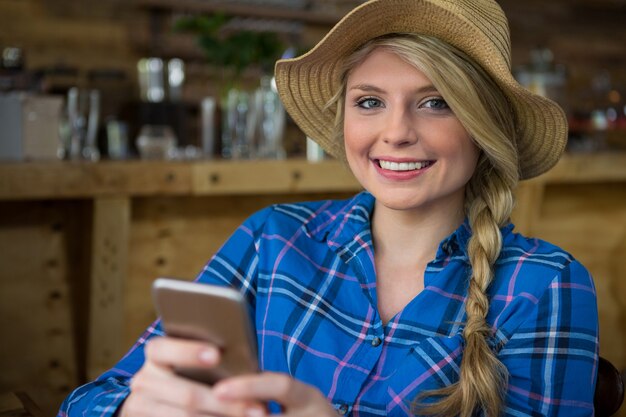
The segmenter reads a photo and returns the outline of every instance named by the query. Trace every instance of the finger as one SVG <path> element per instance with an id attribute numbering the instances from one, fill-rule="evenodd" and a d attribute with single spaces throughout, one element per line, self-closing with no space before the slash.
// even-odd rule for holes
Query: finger
<path id="1" fill-rule="evenodd" d="M 167 337 L 152 338 L 146 345 L 145 350 L 146 360 L 155 362 L 161 366 L 174 367 L 184 367 L 211 368 L 218 364 L 220 359 L 220 354 L 217 347 L 205 342 L 182 339 Z"/>
<path id="2" fill-rule="evenodd" d="M 142 397 L 135 397 L 129 396 L 125 402 L 121 411 L 120 417 L 188 417 L 191 415 L 199 417 L 229 417 L 229 414 L 220 414 L 216 412 L 192 411 L 174 406 L 167 403 L 156 403 L 148 400 Z M 239 416 L 244 415 L 240 413 Z"/>
<path id="3" fill-rule="evenodd" d="M 185 417 L 188 415 L 186 410 L 176 407 L 166 403 L 155 402 L 145 396 L 130 394 L 123 404 L 120 413 L 120 417 Z"/>
<path id="4" fill-rule="evenodd" d="M 179 376 L 167 369 L 147 362 L 131 381 L 131 397 L 142 400 L 141 405 L 152 404 L 166 405 L 170 408 L 179 410 L 187 415 L 195 415 L 193 414 L 220 416 L 243 416 L 246 410 L 254 406 L 250 401 L 225 400 L 219 399 L 214 395 L 212 389 L 207 385 L 195 382 Z"/>
<path id="5" fill-rule="evenodd" d="M 326 398 L 315 388 L 298 381 L 284 374 L 265 372 L 263 373 L 230 378 L 217 383 L 214 387 L 214 395 L 218 398 L 224 400 L 240 400 L 275 401 L 283 405 L 287 408 L 307 406 L 314 402 L 319 402 L 319 404 L 327 404 Z"/>

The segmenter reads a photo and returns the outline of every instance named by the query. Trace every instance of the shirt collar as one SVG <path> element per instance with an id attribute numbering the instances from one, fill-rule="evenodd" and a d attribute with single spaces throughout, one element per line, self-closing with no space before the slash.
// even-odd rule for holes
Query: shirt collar
<path id="1" fill-rule="evenodd" d="M 462 224 L 450 235 L 442 240 L 439 245 L 436 256 L 437 260 L 443 259 L 450 256 L 463 256 L 464 258 L 468 258 L 467 247 L 468 242 L 472 235 L 472 230 L 469 223 L 469 221 L 466 217 Z M 514 225 L 510 223 L 499 229 L 502 235 L 503 248 L 511 238 Z"/>
<path id="2" fill-rule="evenodd" d="M 471 236 L 471 229 L 467 217 L 464 221 L 456 230 L 441 241 L 438 247 L 435 259 L 438 260 L 444 259 L 448 257 L 462 255 L 463 257 L 467 257 L 467 243 Z"/>
<path id="3" fill-rule="evenodd" d="M 304 227 L 308 236 L 321 242 L 326 241 L 333 246 L 340 247 L 352 242 L 356 237 L 365 233 L 370 236 L 371 215 L 373 211 L 375 200 L 370 193 L 364 191 L 354 196 L 352 199 L 339 202 L 340 205 L 335 207 L 330 206 L 318 212 L 312 217 L 305 222 Z M 370 242 L 372 237 L 367 237 Z"/>
<path id="4" fill-rule="evenodd" d="M 356 236 L 362 236 L 363 244 L 371 245 L 371 215 L 374 209 L 375 199 L 369 192 L 363 191 L 352 198 L 341 202 L 342 205 L 334 209 L 328 208 L 319 212 L 304 224 L 305 230 L 310 237 L 321 242 L 328 241 L 330 245 L 339 248 L 354 242 Z M 463 222 L 455 231 L 440 242 L 436 256 L 437 260 L 459 255 L 467 258 L 467 244 L 472 235 L 472 231 L 468 220 L 466 217 Z M 509 224 L 501 228 L 503 245 L 509 240 L 512 234 L 513 224 Z"/>

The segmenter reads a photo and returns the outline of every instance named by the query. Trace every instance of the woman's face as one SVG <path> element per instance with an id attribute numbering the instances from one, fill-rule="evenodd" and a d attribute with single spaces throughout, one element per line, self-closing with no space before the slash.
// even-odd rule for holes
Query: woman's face
<path id="1" fill-rule="evenodd" d="M 464 200 L 464 188 L 474 172 L 480 152 L 465 129 L 427 77 L 423 73 L 404 61 L 395 54 L 384 49 L 376 49 L 349 73 L 347 80 L 344 128 L 346 156 L 352 171 L 362 186 L 376 197 L 378 203 L 392 209 L 401 210 L 446 208 L 446 213 L 452 208 L 462 211 Z"/>

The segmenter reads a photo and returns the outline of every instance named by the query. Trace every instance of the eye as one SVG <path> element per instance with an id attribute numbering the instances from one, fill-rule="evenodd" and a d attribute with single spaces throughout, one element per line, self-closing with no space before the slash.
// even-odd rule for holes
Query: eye
<path id="1" fill-rule="evenodd" d="M 423 107 L 435 110 L 448 110 L 450 109 L 446 101 L 442 98 L 432 98 L 427 100 L 422 103 L 421 107 Z"/>
<path id="2" fill-rule="evenodd" d="M 383 106 L 382 102 L 378 99 L 374 97 L 364 97 L 356 101 L 356 106 L 365 109 L 371 109 L 383 107 Z"/>

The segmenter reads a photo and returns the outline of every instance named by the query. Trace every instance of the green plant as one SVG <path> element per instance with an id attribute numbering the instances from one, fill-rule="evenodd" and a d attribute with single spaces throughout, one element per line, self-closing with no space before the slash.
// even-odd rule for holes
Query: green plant
<path id="1" fill-rule="evenodd" d="M 195 34 L 199 45 L 205 53 L 208 63 L 231 72 L 233 78 L 237 79 L 246 68 L 257 65 L 264 73 L 272 70 L 275 61 L 279 58 L 285 47 L 277 34 L 273 32 L 262 32 L 246 30 L 228 30 L 225 26 L 232 18 L 221 13 L 217 13 L 209 16 L 191 16 L 179 18 L 174 25 L 174 30 Z"/>

